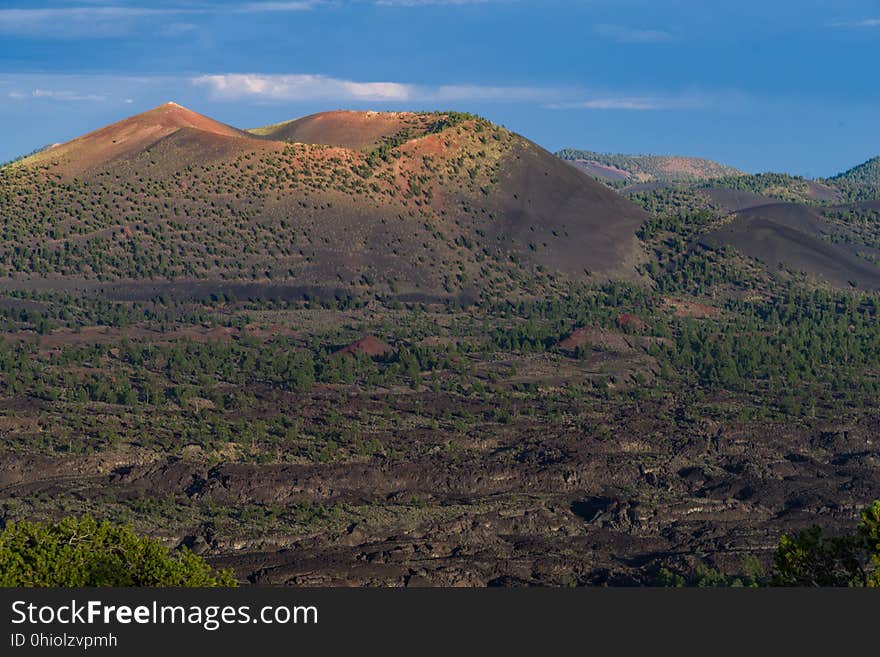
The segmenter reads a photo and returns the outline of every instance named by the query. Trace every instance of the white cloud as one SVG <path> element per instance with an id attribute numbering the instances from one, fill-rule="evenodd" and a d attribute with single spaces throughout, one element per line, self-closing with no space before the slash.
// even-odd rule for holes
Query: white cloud
<path id="1" fill-rule="evenodd" d="M 387 102 L 392 101 L 407 101 L 413 97 L 413 86 L 392 82 L 358 82 L 310 74 L 274 75 L 248 74 L 226 74 L 224 75 L 205 75 L 194 78 L 192 82 L 197 86 L 207 88 L 214 97 L 226 99 L 252 98 L 293 101 L 300 100 L 346 100 Z"/>

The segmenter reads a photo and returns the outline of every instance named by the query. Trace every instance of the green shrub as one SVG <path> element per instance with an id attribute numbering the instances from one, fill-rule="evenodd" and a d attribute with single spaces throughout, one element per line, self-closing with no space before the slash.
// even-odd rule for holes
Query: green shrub
<path id="1" fill-rule="evenodd" d="M 821 529 L 815 526 L 799 533 L 795 537 L 783 536 L 774 557 L 775 570 L 773 584 L 779 586 L 860 587 L 880 587 L 880 501 L 876 501 L 861 512 L 861 520 L 855 532 L 847 535 L 831 537 L 824 536 Z"/>
<path id="2" fill-rule="evenodd" d="M 10 522 L 0 534 L 0 586 L 51 587 L 160 587 L 164 586 L 193 587 L 236 586 L 231 571 L 215 571 L 202 559 L 186 549 L 173 553 L 157 540 L 139 536 L 131 527 L 112 524 L 86 516 L 81 518 L 69 517 L 55 523 Z"/>

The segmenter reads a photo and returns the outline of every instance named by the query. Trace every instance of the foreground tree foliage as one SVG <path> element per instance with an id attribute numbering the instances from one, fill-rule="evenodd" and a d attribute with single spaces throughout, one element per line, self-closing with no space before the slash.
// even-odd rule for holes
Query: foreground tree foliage
<path id="1" fill-rule="evenodd" d="M 172 554 L 157 540 L 139 536 L 131 527 L 112 524 L 107 521 L 99 522 L 88 516 L 80 518 L 68 517 L 57 523 L 43 524 L 24 521 L 9 523 L 0 534 L 0 586 L 53 587 L 124 587 L 128 586 L 157 587 L 165 586 L 196 587 L 236 586 L 230 571 L 215 571 L 202 559 L 186 549 Z"/>
<path id="2" fill-rule="evenodd" d="M 880 501 L 876 501 L 861 512 L 861 520 L 854 533 L 842 536 L 828 537 L 823 535 L 821 528 L 815 526 L 792 537 L 783 536 L 774 557 L 775 573 L 773 584 L 779 586 L 860 587 L 880 587 Z"/>

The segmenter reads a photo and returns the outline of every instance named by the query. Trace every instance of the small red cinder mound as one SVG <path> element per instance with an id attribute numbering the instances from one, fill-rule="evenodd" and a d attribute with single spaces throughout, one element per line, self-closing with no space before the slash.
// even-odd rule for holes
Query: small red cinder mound
<path id="1" fill-rule="evenodd" d="M 371 335 L 369 335 L 335 352 L 334 355 L 366 355 L 372 358 L 384 356 L 392 352 L 393 348 L 386 343 Z"/>
<path id="2" fill-rule="evenodd" d="M 632 314 L 624 313 L 618 316 L 617 320 L 618 326 L 624 329 L 632 329 L 638 331 L 644 331 L 647 327 L 646 323 L 638 317 Z"/>
<path id="3" fill-rule="evenodd" d="M 557 348 L 564 352 L 573 354 L 580 348 L 596 348 L 604 351 L 619 352 L 626 352 L 632 348 L 625 335 L 615 331 L 592 326 L 587 326 L 576 329 L 557 344 Z"/>
<path id="4" fill-rule="evenodd" d="M 573 351 L 580 347 L 591 344 L 592 340 L 591 339 L 593 331 L 590 327 L 582 327 L 574 331 L 567 337 L 558 343 L 558 348 L 565 351 Z"/>
<path id="5" fill-rule="evenodd" d="M 673 310 L 677 317 L 682 317 L 705 318 L 715 317 L 719 315 L 718 309 L 712 307 L 701 303 L 669 297 L 664 297 L 664 303 Z"/>

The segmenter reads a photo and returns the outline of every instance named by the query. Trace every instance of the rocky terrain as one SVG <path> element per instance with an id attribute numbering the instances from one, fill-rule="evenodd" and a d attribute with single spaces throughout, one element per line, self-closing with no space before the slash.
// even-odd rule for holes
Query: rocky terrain
<path id="1" fill-rule="evenodd" d="M 677 577 L 698 585 L 754 581 L 766 573 L 780 536 L 817 523 L 832 532 L 851 526 L 859 509 L 880 496 L 877 396 L 880 392 L 878 188 L 868 176 L 812 182 L 778 173 L 752 176 L 713 169 L 694 178 L 621 185 L 617 193 L 524 138 L 477 117 L 453 113 L 329 112 L 249 131 L 226 126 L 172 103 L 0 168 L 0 522 L 88 513 L 120 522 L 233 569 L 241 583 L 349 586 L 655 585 Z"/>

